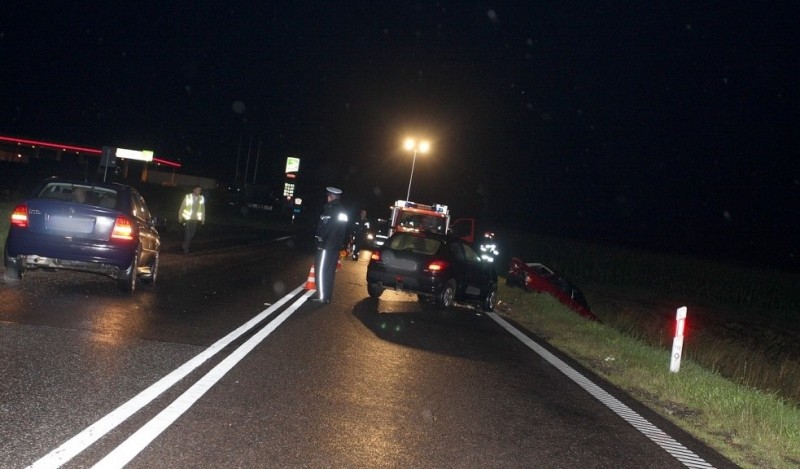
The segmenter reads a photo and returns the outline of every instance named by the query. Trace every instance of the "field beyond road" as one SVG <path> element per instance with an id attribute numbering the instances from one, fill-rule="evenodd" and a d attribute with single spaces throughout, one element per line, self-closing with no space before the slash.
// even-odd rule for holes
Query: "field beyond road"
<path id="1" fill-rule="evenodd" d="M 582 290 L 602 324 L 586 321 L 547 295 L 524 292 L 507 287 L 500 290 L 501 312 L 516 320 L 558 348 L 744 467 L 800 467 L 800 338 L 800 275 L 622 248 L 520 233 L 509 233 L 505 245 L 510 254 L 528 262 L 541 262 L 565 276 Z M 686 305 L 688 314 L 680 373 L 668 373 L 676 310 Z"/>

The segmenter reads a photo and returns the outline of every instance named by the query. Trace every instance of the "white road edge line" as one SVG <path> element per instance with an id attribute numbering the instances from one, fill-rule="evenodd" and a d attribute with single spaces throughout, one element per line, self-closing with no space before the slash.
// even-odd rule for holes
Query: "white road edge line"
<path id="1" fill-rule="evenodd" d="M 568 377 L 651 440 L 677 459 L 687 467 L 705 469 L 715 467 L 688 449 L 624 404 L 615 398 L 520 331 L 507 322 L 496 313 L 487 313 L 492 319 L 531 349 Z"/>
<path id="2" fill-rule="evenodd" d="M 173 423 L 199 399 L 229 371 L 304 303 L 315 291 L 309 290 L 278 316 L 239 347 L 151 420 L 93 466 L 94 469 L 117 468 L 123 467 L 144 449 L 157 437 Z"/>
<path id="3" fill-rule="evenodd" d="M 27 469 L 56 468 L 67 462 L 90 446 L 135 413 L 150 403 L 160 395 L 228 345 L 251 329 L 298 294 L 306 284 L 302 284 L 294 290 L 238 328 L 227 335 L 193 358 L 93 424 L 29 466 Z"/>

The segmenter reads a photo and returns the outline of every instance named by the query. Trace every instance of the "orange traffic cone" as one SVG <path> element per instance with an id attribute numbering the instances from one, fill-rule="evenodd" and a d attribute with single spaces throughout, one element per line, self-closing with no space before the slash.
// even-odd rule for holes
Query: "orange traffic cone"
<path id="1" fill-rule="evenodd" d="M 342 271 L 343 267 L 343 265 L 340 258 L 339 260 L 338 258 L 337 262 L 337 266 L 336 271 Z"/>
<path id="2" fill-rule="evenodd" d="M 316 290 L 315 273 L 314 267 L 312 264 L 310 270 L 304 289 L 309 290 Z"/>

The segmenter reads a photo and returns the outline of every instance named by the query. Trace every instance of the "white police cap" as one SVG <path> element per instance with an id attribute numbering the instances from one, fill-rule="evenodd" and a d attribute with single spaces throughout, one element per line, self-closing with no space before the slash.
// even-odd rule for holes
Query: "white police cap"
<path id="1" fill-rule="evenodd" d="M 342 190 L 335 187 L 330 186 L 326 188 L 326 189 L 328 193 L 329 194 L 338 196 L 342 194 Z"/>

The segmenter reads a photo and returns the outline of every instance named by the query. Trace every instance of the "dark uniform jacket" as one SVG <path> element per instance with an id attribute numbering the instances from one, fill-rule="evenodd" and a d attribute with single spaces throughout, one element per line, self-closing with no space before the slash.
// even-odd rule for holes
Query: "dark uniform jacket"
<path id="1" fill-rule="evenodd" d="M 318 248 L 326 250 L 338 250 L 342 248 L 347 230 L 347 217 L 338 199 L 336 199 L 324 205 L 317 229 L 316 237 Z"/>
<path id="2" fill-rule="evenodd" d="M 360 219 L 360 218 L 354 222 L 353 230 L 352 231 L 355 238 L 356 242 L 362 242 L 370 226 L 368 219 Z"/>

